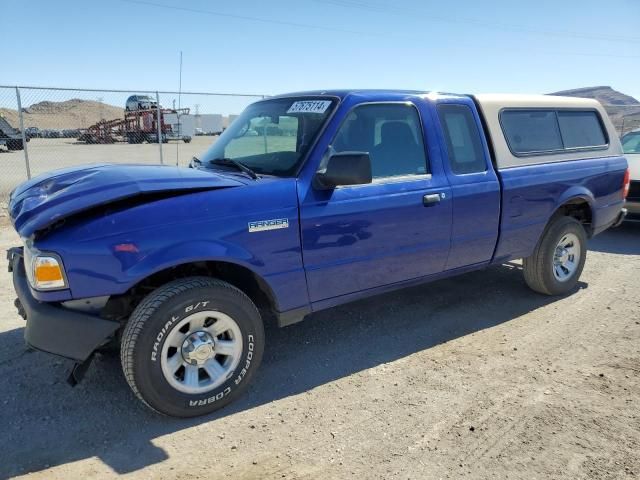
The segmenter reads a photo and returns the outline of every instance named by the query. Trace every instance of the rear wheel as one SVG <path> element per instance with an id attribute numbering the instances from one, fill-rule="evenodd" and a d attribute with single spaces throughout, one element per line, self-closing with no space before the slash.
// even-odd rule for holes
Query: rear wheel
<path id="1" fill-rule="evenodd" d="M 205 277 L 192 277 L 174 281 L 152 292 L 134 311 L 123 334 L 121 357 L 125 377 L 135 394 L 152 409 L 171 416 L 190 417 L 209 413 L 226 405 L 245 391 L 261 361 L 264 345 L 264 331 L 261 317 L 255 306 L 245 294 L 228 283 Z"/>
<path id="2" fill-rule="evenodd" d="M 538 292 L 549 295 L 561 295 L 573 290 L 578 282 L 583 269 L 586 258 L 587 244 L 587 236 L 581 223 L 572 217 L 558 217 L 551 221 L 531 256 L 523 260 L 524 274 L 525 280 L 529 287 Z"/>

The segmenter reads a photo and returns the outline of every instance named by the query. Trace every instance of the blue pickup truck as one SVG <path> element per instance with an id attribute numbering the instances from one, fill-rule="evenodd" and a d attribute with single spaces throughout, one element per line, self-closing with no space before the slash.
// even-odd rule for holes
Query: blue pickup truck
<path id="1" fill-rule="evenodd" d="M 119 345 L 124 374 L 134 393 L 155 412 L 184 417 L 205 414 L 228 404 L 246 389 L 259 366 L 265 345 L 263 321 L 270 316 L 282 327 L 302 320 L 310 313 L 383 292 L 523 258 L 524 281 L 539 294 L 564 295 L 575 289 L 586 259 L 587 239 L 624 220 L 624 197 L 629 185 L 628 169 L 617 135 L 601 105 L 593 100 L 536 95 L 462 95 L 413 91 L 307 91 L 273 97 L 251 104 L 200 158 L 194 158 L 189 168 L 141 165 L 92 165 L 53 172 L 26 182 L 11 192 L 10 217 L 25 246 L 8 251 L 19 312 L 26 320 L 25 340 L 31 347 L 75 361 L 70 380 L 80 380 L 94 353 L 111 345 Z"/>

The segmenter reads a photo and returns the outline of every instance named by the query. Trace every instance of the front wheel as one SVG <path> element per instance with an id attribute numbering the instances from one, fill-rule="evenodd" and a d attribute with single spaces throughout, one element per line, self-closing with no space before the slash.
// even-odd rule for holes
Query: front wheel
<path id="1" fill-rule="evenodd" d="M 531 256 L 523 259 L 524 278 L 529 287 L 538 292 L 549 295 L 561 295 L 569 292 L 575 288 L 582 272 L 586 258 L 587 246 L 587 236 L 581 223 L 572 217 L 562 216 L 551 221 Z"/>
<path id="2" fill-rule="evenodd" d="M 174 281 L 154 291 L 141 302 L 132 314 L 123 334 L 121 353 L 122 366 L 127 381 L 134 392 L 149 407 L 163 414 L 180 417 L 192 417 L 212 412 L 228 404 L 247 388 L 261 361 L 264 347 L 264 331 L 261 316 L 252 301 L 241 291 L 225 282 L 207 277 L 192 277 Z"/>

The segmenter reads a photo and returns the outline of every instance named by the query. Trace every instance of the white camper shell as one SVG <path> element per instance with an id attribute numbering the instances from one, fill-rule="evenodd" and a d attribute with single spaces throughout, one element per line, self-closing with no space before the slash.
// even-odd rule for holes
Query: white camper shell
<path id="1" fill-rule="evenodd" d="M 478 94 L 474 97 L 484 117 L 493 145 L 497 168 L 502 169 L 522 166 L 593 158 L 618 157 L 622 155 L 622 148 L 616 132 L 605 110 L 598 101 L 591 99 L 544 95 Z"/>

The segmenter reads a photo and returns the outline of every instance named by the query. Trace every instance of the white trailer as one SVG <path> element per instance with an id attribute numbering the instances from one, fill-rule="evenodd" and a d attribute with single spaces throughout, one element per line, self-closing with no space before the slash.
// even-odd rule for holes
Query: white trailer
<path id="1" fill-rule="evenodd" d="M 180 115 L 174 114 L 167 114 L 165 117 L 165 124 L 170 125 L 173 133 L 178 136 L 195 136 L 196 129 L 200 129 L 205 134 L 219 134 L 223 129 L 223 116 L 219 114 Z"/>

